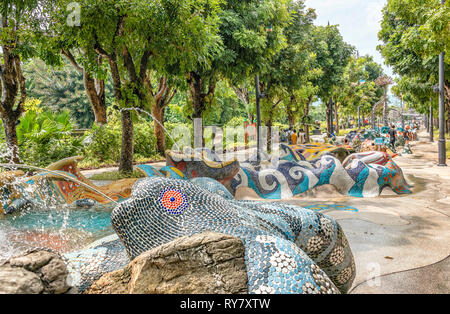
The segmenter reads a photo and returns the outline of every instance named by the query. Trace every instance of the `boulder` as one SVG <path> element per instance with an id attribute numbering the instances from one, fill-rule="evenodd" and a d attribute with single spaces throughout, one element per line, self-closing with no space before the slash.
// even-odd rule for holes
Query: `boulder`
<path id="1" fill-rule="evenodd" d="M 20 256 L 14 257 L 0 265 L 0 294 L 37 294 L 41 293 L 48 294 L 59 294 L 67 292 L 70 288 L 67 282 L 68 272 L 66 265 L 61 256 L 56 253 L 43 250 L 36 250 Z"/>
<path id="2" fill-rule="evenodd" d="M 247 293 L 247 274 L 244 259 L 244 247 L 242 241 L 238 238 L 228 235 L 210 232 L 207 232 L 186 237 L 182 237 L 143 253 L 137 257 L 123 269 L 104 275 L 84 293 L 91 294 L 218 294 L 228 294 Z"/>

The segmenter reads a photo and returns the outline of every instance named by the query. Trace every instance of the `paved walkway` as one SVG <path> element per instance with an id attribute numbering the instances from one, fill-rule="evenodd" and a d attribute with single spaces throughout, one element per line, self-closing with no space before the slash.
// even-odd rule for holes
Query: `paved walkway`
<path id="1" fill-rule="evenodd" d="M 359 211 L 355 213 L 351 212 L 335 211 L 327 213 L 338 220 L 348 238 L 355 257 L 357 273 L 351 293 L 450 293 L 450 167 L 437 167 L 437 143 L 428 143 L 426 133 L 421 133 L 420 141 L 411 143 L 413 154 L 395 158 L 396 163 L 402 168 L 408 183 L 414 185 L 412 195 L 398 196 L 386 190 L 381 197 L 363 199 L 347 197 L 330 200 L 335 203 L 356 207 Z"/>

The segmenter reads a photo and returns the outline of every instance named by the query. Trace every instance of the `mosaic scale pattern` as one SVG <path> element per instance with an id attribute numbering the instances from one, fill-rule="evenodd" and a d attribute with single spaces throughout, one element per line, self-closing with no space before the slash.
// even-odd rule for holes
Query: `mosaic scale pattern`
<path id="1" fill-rule="evenodd" d="M 123 202 L 114 209 L 112 215 L 112 224 L 123 243 L 128 254 L 131 259 L 148 250 L 179 237 L 207 231 L 219 232 L 239 237 L 244 243 L 248 276 L 249 292 L 254 293 L 329 293 L 346 292 L 352 283 L 355 272 L 354 260 L 348 243 L 339 225 L 326 215 L 290 205 L 230 200 L 215 193 L 211 193 L 212 185 L 216 184 L 216 190 L 226 190 L 221 184 L 213 180 L 203 180 L 202 184 L 210 185 L 208 190 L 197 184 L 183 180 L 172 180 L 165 178 L 148 178 L 137 182 L 129 199 Z M 161 204 L 161 191 L 169 188 L 180 191 L 187 197 L 189 205 L 181 215 L 170 215 Z"/>

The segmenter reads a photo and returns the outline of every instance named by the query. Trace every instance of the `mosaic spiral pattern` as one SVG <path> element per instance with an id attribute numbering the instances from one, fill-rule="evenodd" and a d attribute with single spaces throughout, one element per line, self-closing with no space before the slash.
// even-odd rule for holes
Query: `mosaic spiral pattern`
<path id="1" fill-rule="evenodd" d="M 183 213 L 185 209 L 187 209 L 189 205 L 185 195 L 180 190 L 168 188 L 161 191 L 159 201 L 161 206 L 165 209 L 168 214 L 173 215 L 178 215 Z"/>
<path id="2" fill-rule="evenodd" d="M 331 184 L 342 194 L 357 197 L 377 197 L 385 187 L 389 187 L 398 194 L 409 194 L 411 186 L 406 183 L 401 169 L 390 158 L 384 165 L 371 163 L 367 164 L 358 158 L 353 158 L 351 154 L 345 168 L 339 160 L 332 156 L 323 156 L 318 160 L 311 162 L 281 160 L 277 163 L 267 161 L 257 165 L 252 162 L 242 163 L 239 172 L 231 181 L 230 188 L 233 195 L 238 188 L 245 187 L 253 189 L 261 197 L 267 199 L 287 199 L 322 185 Z"/>

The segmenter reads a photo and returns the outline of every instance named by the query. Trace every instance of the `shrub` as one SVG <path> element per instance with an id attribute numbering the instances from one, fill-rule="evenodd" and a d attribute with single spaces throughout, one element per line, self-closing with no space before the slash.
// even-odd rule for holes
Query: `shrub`
<path id="1" fill-rule="evenodd" d="M 26 106 L 28 110 L 23 117 L 20 118 L 20 122 L 16 128 L 18 138 L 19 152 L 20 157 L 23 163 L 41 167 L 46 166 L 56 161 L 79 154 L 82 150 L 82 145 L 83 137 L 75 137 L 71 135 L 75 124 L 67 111 L 57 114 L 48 111 L 44 111 L 39 107 L 40 102 L 31 100 Z M 3 136 L 1 141 L 4 142 Z M 4 148 L 7 146 L 3 143 Z"/>

